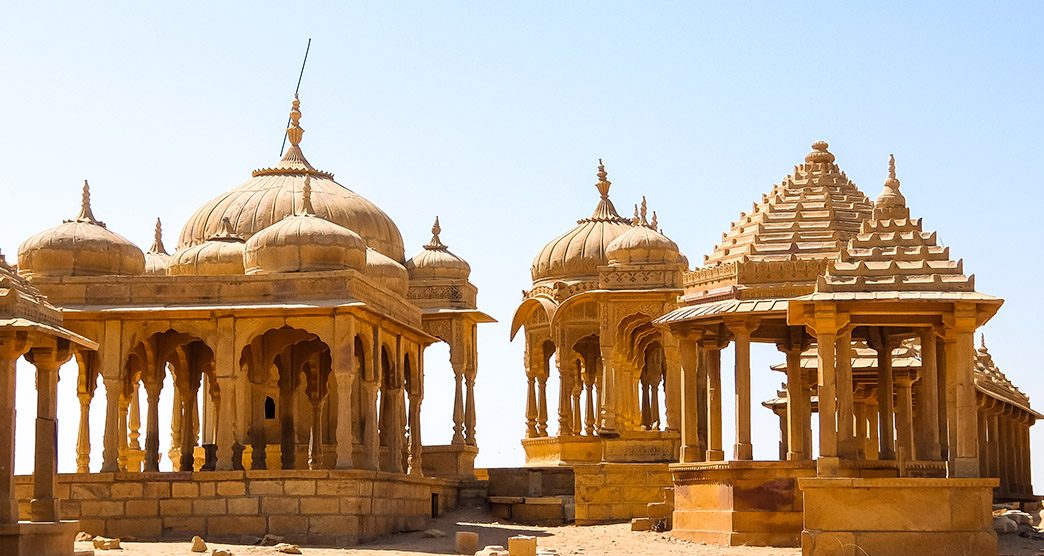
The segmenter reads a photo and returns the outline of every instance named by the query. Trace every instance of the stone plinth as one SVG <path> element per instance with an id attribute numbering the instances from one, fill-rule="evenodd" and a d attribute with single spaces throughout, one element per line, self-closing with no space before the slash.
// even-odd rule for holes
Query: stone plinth
<path id="1" fill-rule="evenodd" d="M 574 466 L 575 482 L 575 522 L 580 525 L 629 521 L 632 517 L 648 517 L 648 503 L 662 501 L 664 488 L 671 486 L 671 476 L 666 463 L 654 464 L 624 464 L 603 463 L 603 464 Z"/>
<path id="2" fill-rule="evenodd" d="M 815 477 L 816 470 L 813 462 L 783 461 L 734 461 L 670 465 L 674 486 L 673 536 L 691 541 L 730 546 L 746 545 L 763 546 L 800 546 L 802 527 L 802 500 L 797 481 L 804 477 Z"/>
<path id="3" fill-rule="evenodd" d="M 440 479 L 415 477 L 394 473 L 358 470 L 255 470 L 244 471 L 59 474 L 56 488 L 62 519 L 79 519 L 81 531 L 109 537 L 133 536 L 141 540 L 187 540 L 196 534 L 210 540 L 237 540 L 243 535 L 262 537 L 267 534 L 279 535 L 291 543 L 342 546 L 386 534 L 421 529 L 432 513 L 435 494 L 438 498 L 439 512 L 456 506 L 457 482 Z M 32 488 L 32 476 L 16 477 L 16 492 L 23 518 L 27 516 Z"/>
<path id="4" fill-rule="evenodd" d="M 602 462 L 619 463 L 665 463 L 676 461 L 680 443 L 680 434 L 676 431 L 636 431 L 622 434 L 616 437 L 580 436 L 529 438 L 522 440 L 527 466 L 539 466 L 593 464 Z"/>
<path id="5" fill-rule="evenodd" d="M 79 530 L 80 523 L 76 521 L 63 521 L 59 522 L 44 522 L 38 523 L 24 522 L 0 525 L 0 554 L 7 556 L 73 556 L 75 536 Z"/>
<path id="6" fill-rule="evenodd" d="M 459 479 L 475 479 L 474 463 L 478 453 L 478 447 L 464 444 L 451 444 L 449 445 L 432 445 L 423 447 L 422 457 L 423 471 L 425 475 L 435 477 Z"/>
<path id="7" fill-rule="evenodd" d="M 921 556 L 961 554 L 992 555 L 997 553 L 997 538 L 992 526 L 992 489 L 998 486 L 998 479 L 894 478 L 888 479 L 827 478 L 805 478 L 797 480 L 803 496 L 804 512 L 804 529 L 800 538 L 803 556 L 816 556 L 862 554 L 917 554 Z"/>

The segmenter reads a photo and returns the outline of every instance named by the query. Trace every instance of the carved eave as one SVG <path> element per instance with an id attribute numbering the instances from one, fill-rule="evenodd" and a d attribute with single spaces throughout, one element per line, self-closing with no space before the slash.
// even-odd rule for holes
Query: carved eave
<path id="1" fill-rule="evenodd" d="M 468 281 L 447 279 L 443 280 L 410 280 L 407 299 L 415 305 L 423 309 L 436 308 L 459 309 L 477 309 L 477 288 Z"/>
<path id="2" fill-rule="evenodd" d="M 641 289 L 656 290 L 670 290 L 682 293 L 681 285 L 683 272 L 685 268 L 684 262 L 679 264 L 658 264 L 624 265 L 616 264 L 599 267 L 599 274 L 598 289 L 605 290 L 637 290 Z"/>

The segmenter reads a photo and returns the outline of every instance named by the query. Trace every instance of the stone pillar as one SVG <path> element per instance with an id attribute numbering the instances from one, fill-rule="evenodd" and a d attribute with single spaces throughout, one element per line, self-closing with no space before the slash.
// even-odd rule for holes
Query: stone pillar
<path id="1" fill-rule="evenodd" d="M 537 411 L 536 388 L 536 377 L 531 372 L 527 372 L 526 378 L 527 382 L 526 415 L 526 438 L 533 438 L 539 436 L 537 430 Z"/>
<path id="2" fill-rule="evenodd" d="M 559 394 L 558 417 L 558 437 L 565 437 L 573 436 L 572 419 L 573 415 L 571 402 L 573 381 L 569 370 L 570 362 L 564 348 L 559 348 L 556 352 L 556 365 L 559 375 Z"/>
<path id="3" fill-rule="evenodd" d="M 93 392 L 78 392 L 78 396 L 80 407 L 80 417 L 77 440 L 77 473 L 89 473 L 90 455 L 90 433 L 89 418 L 90 406 L 93 396 Z"/>
<path id="4" fill-rule="evenodd" d="M 853 403 L 855 424 L 854 442 L 855 458 L 859 460 L 866 460 L 867 435 L 867 427 L 866 404 L 864 399 L 855 399 Z"/>
<path id="5" fill-rule="evenodd" d="M 855 444 L 854 410 L 851 342 L 851 331 L 846 331 L 837 336 L 835 351 L 836 355 L 837 391 L 837 406 L 838 416 L 837 420 L 839 456 L 849 459 L 855 459 L 857 452 Z"/>
<path id="6" fill-rule="evenodd" d="M 408 426 L 409 430 L 408 463 L 408 471 L 409 475 L 418 477 L 423 475 L 423 465 L 422 460 L 423 448 L 421 432 L 421 407 L 423 399 L 423 366 L 419 366 L 416 370 L 411 369 L 415 373 L 409 397 Z M 418 361 L 418 365 L 422 365 L 422 362 Z"/>
<path id="7" fill-rule="evenodd" d="M 724 461 L 724 453 L 722 445 L 722 403 L 720 365 L 720 348 L 716 341 L 704 345 L 707 362 L 707 374 L 708 410 L 709 414 L 708 423 L 708 446 L 705 458 L 709 461 Z"/>
<path id="8" fill-rule="evenodd" d="M 58 500 L 55 494 L 57 470 L 57 386 L 59 366 L 66 361 L 71 354 L 66 348 L 32 348 L 27 357 L 36 369 L 37 411 L 35 431 L 35 461 L 33 477 L 33 497 L 30 502 L 30 519 L 34 522 L 59 522 Z"/>
<path id="9" fill-rule="evenodd" d="M 139 384 L 135 383 L 132 387 L 128 417 L 129 433 L 129 440 L 128 447 L 132 450 L 141 450 L 140 440 L 140 412 L 139 389 Z M 141 471 L 139 469 L 134 471 Z"/>
<path id="10" fill-rule="evenodd" d="M 236 389 L 236 380 L 233 375 L 216 377 L 217 393 L 215 423 L 216 460 L 215 471 L 234 470 L 234 445 L 236 441 L 237 417 L 235 409 Z"/>
<path id="11" fill-rule="evenodd" d="M 998 415 L 991 413 L 987 418 L 988 456 L 988 470 L 987 477 L 1000 478 L 1000 447 L 998 441 L 999 430 L 998 423 Z"/>
<path id="12" fill-rule="evenodd" d="M 666 369 L 664 381 L 664 400 L 666 419 L 666 425 L 665 430 L 672 431 L 680 431 L 681 411 L 681 365 L 677 347 L 671 338 L 665 338 L 664 350 Z"/>
<path id="13" fill-rule="evenodd" d="M 125 392 L 120 398 L 118 413 L 118 425 L 119 429 L 118 442 L 118 470 L 124 472 L 128 472 L 128 419 L 130 400 L 129 394 Z"/>
<path id="14" fill-rule="evenodd" d="M 601 338 L 600 349 L 602 364 L 602 375 L 600 395 L 599 436 L 618 436 L 618 398 L 621 394 L 617 389 L 617 373 L 619 362 L 614 359 L 615 354 L 613 346 L 605 342 L 605 338 Z M 620 415 L 621 419 L 625 416 Z"/>
<path id="15" fill-rule="evenodd" d="M 735 406 L 736 440 L 734 448 L 734 460 L 753 460 L 751 439 L 750 345 L 751 331 L 748 327 L 732 325 L 735 343 Z"/>
<path id="16" fill-rule="evenodd" d="M 198 418 L 198 395 L 199 381 L 192 381 L 190 377 L 182 397 L 181 446 L 179 471 L 193 471 L 195 462 L 194 449 L 197 443 L 197 435 L 195 429 L 195 423 Z M 191 377 L 194 371 L 185 371 Z M 190 362 L 190 366 L 194 364 Z"/>
<path id="17" fill-rule="evenodd" d="M 317 470 L 323 468 L 323 446 L 322 421 L 322 413 L 324 408 L 325 396 L 316 395 L 309 397 L 309 402 L 312 410 L 311 417 L 312 417 L 309 432 L 309 454 L 308 465 L 310 470 Z"/>
<path id="18" fill-rule="evenodd" d="M 819 394 L 818 398 L 819 416 L 819 454 L 820 458 L 819 469 L 819 475 L 824 476 L 837 475 L 838 441 L 836 407 L 835 334 L 817 331 L 817 352 L 819 376 Z"/>
<path id="19" fill-rule="evenodd" d="M 106 412 L 105 427 L 103 439 L 103 460 L 101 472 L 118 472 L 118 439 L 120 434 L 119 425 L 119 400 L 121 393 L 122 385 L 118 376 L 107 376 L 102 377 L 106 395 Z M 108 355 L 110 358 L 116 354 Z"/>
<path id="20" fill-rule="evenodd" d="M 250 433 L 250 438 L 252 450 L 250 469 L 255 470 L 262 470 L 267 469 L 267 446 L 268 442 L 265 421 L 265 406 L 267 399 L 266 391 L 262 385 L 253 384 L 251 388 L 252 407 Z"/>
<path id="21" fill-rule="evenodd" d="M 365 416 L 363 436 L 364 452 L 364 467 L 369 470 L 379 470 L 379 460 L 380 450 L 377 423 L 377 412 L 376 408 L 377 398 L 377 383 L 363 379 L 360 383 L 363 393 L 365 408 Z M 375 359 L 375 366 L 380 359 Z"/>
<path id="22" fill-rule="evenodd" d="M 779 452 L 778 456 L 780 461 L 786 461 L 788 458 L 789 449 L 788 442 L 789 427 L 788 423 L 787 410 L 780 410 L 775 412 L 779 420 L 780 431 Z"/>
<path id="23" fill-rule="evenodd" d="M 875 398 L 867 402 L 867 422 L 868 437 L 865 452 L 865 456 L 867 460 L 876 461 L 879 457 L 880 444 L 879 437 L 880 428 L 879 425 L 880 407 L 875 394 Z"/>
<path id="24" fill-rule="evenodd" d="M 912 397 L 912 382 L 909 375 L 896 377 L 895 383 L 897 404 L 896 414 L 897 446 L 903 460 L 915 460 L 914 445 L 913 410 Z"/>
<path id="25" fill-rule="evenodd" d="M 937 344 L 935 332 L 930 329 L 920 334 L 921 344 L 921 366 L 917 383 L 918 387 L 918 409 L 916 421 L 916 458 L 920 460 L 930 460 L 937 461 L 941 459 L 939 416 L 939 388 L 937 360 Z"/>
<path id="26" fill-rule="evenodd" d="M 804 451 L 806 430 L 806 420 L 811 417 L 805 414 L 806 403 L 808 396 L 808 388 L 804 383 L 800 364 L 801 358 L 801 349 L 798 347 L 785 350 L 786 357 L 787 395 L 786 421 L 788 428 L 786 432 L 788 452 L 785 457 L 786 460 L 809 460 L 811 455 Z"/>
<path id="27" fill-rule="evenodd" d="M 183 415 L 181 390 L 175 382 L 172 394 L 172 402 L 171 435 L 170 448 L 168 452 L 168 456 L 174 470 L 178 470 L 180 463 L 180 446 L 181 442 L 182 420 Z"/>
<path id="28" fill-rule="evenodd" d="M 465 443 L 470 446 L 477 446 L 476 429 L 476 418 L 475 393 L 476 369 L 472 365 L 466 372 L 465 376 L 466 394 L 466 399 L 464 420 L 465 426 Z"/>
<path id="29" fill-rule="evenodd" d="M 979 469 L 980 477 L 989 477 L 988 439 L 988 422 L 987 409 L 984 407 L 980 407 L 978 413 L 978 439 L 979 445 L 978 450 L 980 455 L 979 462 L 980 464 Z"/>
<path id="30" fill-rule="evenodd" d="M 979 472 L 977 433 L 978 435 L 976 393 L 973 372 L 974 338 L 972 330 L 958 330 L 954 336 L 954 353 L 952 358 L 947 352 L 947 365 L 953 367 L 956 410 L 956 456 L 954 469 L 956 477 L 977 477 Z"/>
<path id="31" fill-rule="evenodd" d="M 19 522 L 19 512 L 14 485 L 15 424 L 16 390 L 16 362 L 31 346 L 24 340 L 19 340 L 16 336 L 0 335 L 0 524 L 13 524 Z"/>
<path id="32" fill-rule="evenodd" d="M 457 445 L 461 445 L 465 444 L 465 439 L 463 434 L 464 428 L 464 384 L 465 362 L 461 356 L 453 356 L 451 363 L 454 374 L 455 384 L 455 388 L 453 414 L 453 434 L 451 444 Z"/>
<path id="33" fill-rule="evenodd" d="M 880 329 L 880 340 L 875 347 L 878 357 L 878 400 L 880 409 L 879 428 L 880 447 L 879 458 L 883 460 L 895 460 L 894 421 L 894 394 L 892 364 L 892 355 L 891 344 L 887 335 L 887 330 Z"/>
<path id="34" fill-rule="evenodd" d="M 548 413 L 547 406 L 546 383 L 549 376 L 545 373 L 536 377 L 537 383 L 537 417 L 536 428 L 538 437 L 548 437 L 547 427 Z"/>
<path id="35" fill-rule="evenodd" d="M 681 383 L 681 444 L 680 463 L 690 463 L 703 460 L 703 455 L 699 450 L 698 431 L 699 415 L 697 405 L 697 367 L 700 356 L 696 340 L 682 339 L 680 343 Z"/>
<path id="36" fill-rule="evenodd" d="M 162 382 L 158 378 L 144 381 L 146 393 L 146 432 L 144 466 L 144 472 L 159 472 L 159 400 L 162 386 Z"/>

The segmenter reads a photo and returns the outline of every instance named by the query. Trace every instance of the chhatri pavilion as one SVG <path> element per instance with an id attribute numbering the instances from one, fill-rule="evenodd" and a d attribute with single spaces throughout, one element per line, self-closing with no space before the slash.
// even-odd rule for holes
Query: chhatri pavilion
<path id="1" fill-rule="evenodd" d="M 294 98 L 286 135 L 290 146 L 276 165 L 254 170 L 247 181 L 205 203 L 187 220 L 174 253 L 167 253 L 157 221 L 155 242 L 146 253 L 97 218 L 86 181 L 78 215 L 26 239 L 19 249 L 17 275 L 4 269 L 3 286 L 10 296 L 37 299 L 44 309 L 0 314 L 5 407 L 12 408 L 13 362 L 22 353 L 40 368 L 41 417 L 54 422 L 54 375 L 57 365 L 75 356 L 81 414 L 76 452 L 78 474 L 60 477 L 61 519 L 80 520 L 80 528 L 100 535 L 148 538 L 199 533 L 214 537 L 274 534 L 310 542 L 338 544 L 419 526 L 425 518 L 456 504 L 459 484 L 473 478 L 477 445 L 474 389 L 477 372 L 476 325 L 493 320 L 476 308 L 476 287 L 469 282 L 470 266 L 443 243 L 437 218 L 431 239 L 414 258 L 406 258 L 400 230 L 384 211 L 310 163 L 301 148 L 300 101 Z M 423 446 L 421 434 L 425 346 L 447 342 L 455 381 L 452 443 L 444 446 Z M 172 473 L 160 472 L 160 400 L 161 389 L 169 376 L 174 387 Z M 56 511 L 36 511 L 54 497 L 37 465 L 37 480 L 24 483 L 34 500 L 21 513 L 34 521 L 56 521 Z M 89 429 L 89 411 L 100 380 L 104 385 L 105 429 Z M 2 511 L 26 496 L 3 486 L 0 527 L 18 520 L 18 511 Z M 48 461 L 47 481 L 53 481 L 53 454 L 38 440 L 37 457 Z M 101 462 L 90 461 L 92 442 L 103 445 Z M 11 465 L 4 465 L 0 483 L 10 484 Z M 11 418 L 0 424 L 10 438 Z M 142 440 L 140 408 L 146 413 Z"/>

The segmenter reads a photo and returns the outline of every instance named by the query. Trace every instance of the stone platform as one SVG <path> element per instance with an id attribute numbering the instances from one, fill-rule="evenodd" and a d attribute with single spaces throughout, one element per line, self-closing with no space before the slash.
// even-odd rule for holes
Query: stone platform
<path id="1" fill-rule="evenodd" d="M 196 535 L 215 540 L 237 541 L 243 536 L 278 535 L 293 543 L 340 546 L 391 533 L 422 529 L 434 510 L 439 512 L 457 506 L 458 481 L 361 470 L 245 471 L 59 474 L 57 484 L 61 518 L 80 520 L 80 531 L 112 537 L 132 536 L 140 540 L 186 540 Z M 16 493 L 23 519 L 27 518 L 33 477 L 16 477 Z"/>
<path id="2" fill-rule="evenodd" d="M 972 555 L 997 555 L 997 538 L 992 526 L 992 490 L 998 486 L 998 479 L 894 478 L 889 479 L 803 478 L 798 481 L 804 500 L 804 528 L 801 545 L 803 556 L 843 556 L 863 554 L 914 554 L 925 556 L 961 554 Z"/>
<path id="3" fill-rule="evenodd" d="M 583 435 L 528 438 L 522 440 L 527 466 L 543 466 L 608 463 L 666 463 L 676 461 L 680 443 L 680 433 L 676 431 L 638 431 L 623 433 L 616 437 L 604 437 Z"/>
<path id="4" fill-rule="evenodd" d="M 79 521 L 62 521 L 60 522 L 42 522 L 38 523 L 26 522 L 0 525 L 0 555 L 7 556 L 73 556 L 75 536 L 80 529 Z"/>

